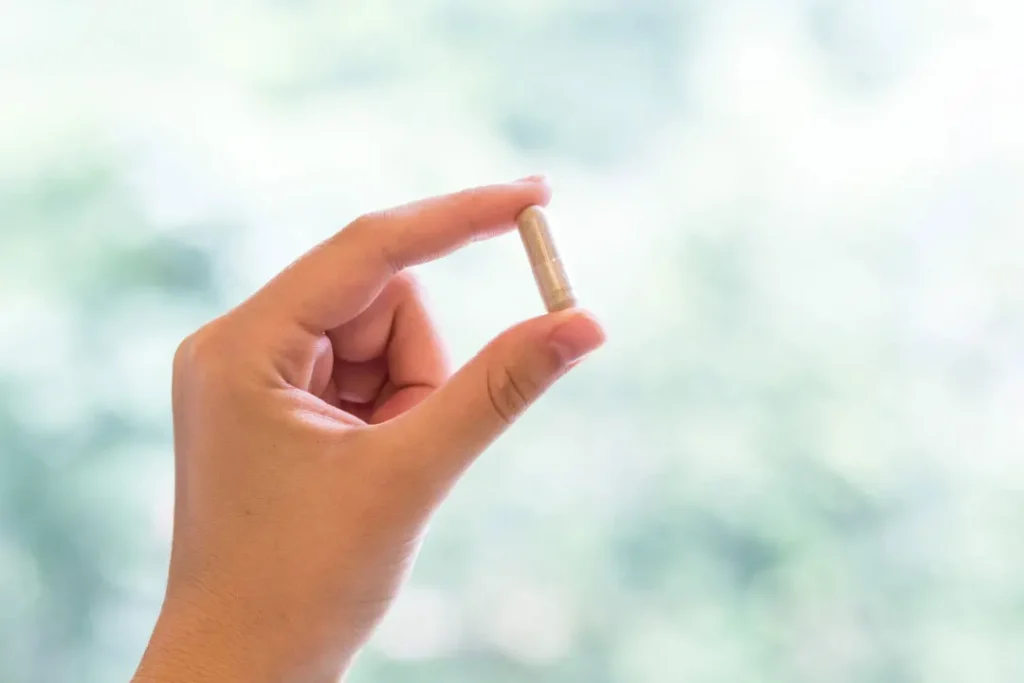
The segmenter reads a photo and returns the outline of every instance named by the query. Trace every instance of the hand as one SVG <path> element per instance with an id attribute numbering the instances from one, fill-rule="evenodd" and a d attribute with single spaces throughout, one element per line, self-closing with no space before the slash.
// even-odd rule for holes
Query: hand
<path id="1" fill-rule="evenodd" d="M 468 465 L 557 378 L 605 339 L 601 328 L 584 311 L 570 310 L 529 320 L 504 332 L 450 379 L 445 352 L 407 266 L 437 258 L 469 242 L 508 230 L 523 207 L 546 203 L 550 193 L 543 180 L 527 179 L 427 200 L 361 218 L 298 260 L 242 305 L 185 339 L 175 357 L 173 387 L 176 476 L 174 536 L 166 601 L 135 682 L 319 682 L 337 680 L 387 609 L 411 565 L 429 518 Z"/>

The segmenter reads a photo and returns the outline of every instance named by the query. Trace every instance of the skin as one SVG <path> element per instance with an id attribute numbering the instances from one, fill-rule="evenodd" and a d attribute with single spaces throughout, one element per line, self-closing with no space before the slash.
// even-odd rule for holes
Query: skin
<path id="1" fill-rule="evenodd" d="M 545 389 L 605 340 L 601 327 L 583 310 L 570 310 L 531 319 L 508 329 L 451 377 L 445 350 L 414 280 L 404 268 L 443 256 L 468 243 L 509 230 L 522 208 L 548 202 L 551 192 L 542 177 L 468 190 L 361 217 L 295 262 L 244 303 L 183 341 L 174 359 L 173 394 L 176 472 L 174 533 L 168 583 L 163 608 L 133 683 L 327 682 L 339 680 L 388 608 L 411 567 L 427 523 L 463 472 Z"/>

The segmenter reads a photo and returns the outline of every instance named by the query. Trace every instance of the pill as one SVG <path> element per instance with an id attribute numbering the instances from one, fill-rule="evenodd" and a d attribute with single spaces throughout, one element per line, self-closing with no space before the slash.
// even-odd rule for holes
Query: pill
<path id="1" fill-rule="evenodd" d="M 552 237 L 549 219 L 544 209 L 538 206 L 529 206 L 517 217 L 517 226 L 531 265 L 534 277 L 546 308 L 550 313 L 574 307 L 576 302 L 569 280 L 559 256 Z"/>

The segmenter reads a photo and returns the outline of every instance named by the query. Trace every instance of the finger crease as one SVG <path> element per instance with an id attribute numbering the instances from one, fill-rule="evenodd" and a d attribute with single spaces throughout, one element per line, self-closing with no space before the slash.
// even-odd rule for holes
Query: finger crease
<path id="1" fill-rule="evenodd" d="M 487 395 L 495 414 L 506 424 L 511 424 L 511 420 L 505 408 L 501 406 L 499 389 L 495 385 L 493 378 L 493 373 L 487 372 Z"/>

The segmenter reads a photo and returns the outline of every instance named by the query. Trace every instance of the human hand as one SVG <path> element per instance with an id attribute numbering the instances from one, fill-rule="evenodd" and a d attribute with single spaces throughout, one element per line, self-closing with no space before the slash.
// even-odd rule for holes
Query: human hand
<path id="1" fill-rule="evenodd" d="M 248 300 L 184 340 L 175 357 L 173 388 L 176 477 L 174 536 L 166 598 L 153 637 L 134 680 L 138 683 L 268 681 L 320 682 L 337 680 L 385 612 L 409 570 L 429 518 L 468 465 L 553 382 L 605 339 L 600 326 L 583 311 L 569 310 L 532 319 L 507 330 L 450 378 L 444 349 L 413 279 L 403 268 L 442 256 L 469 242 L 507 231 L 522 208 L 549 201 L 549 189 L 541 179 L 526 179 L 426 200 L 360 218 L 294 263 Z"/>

